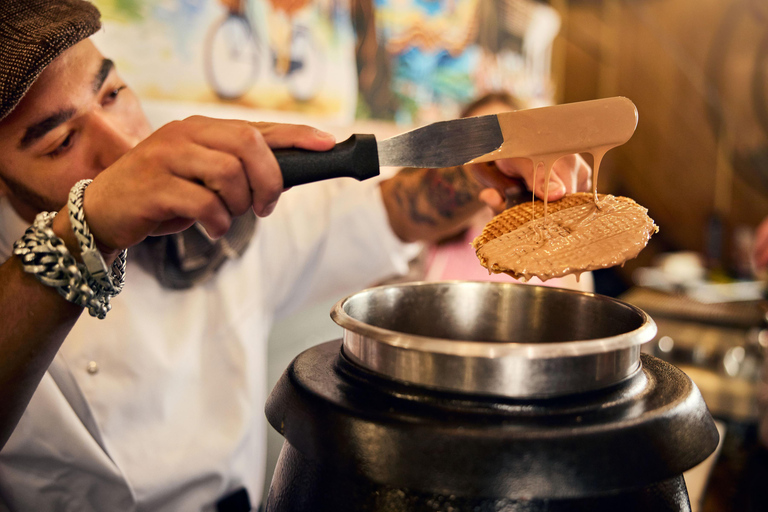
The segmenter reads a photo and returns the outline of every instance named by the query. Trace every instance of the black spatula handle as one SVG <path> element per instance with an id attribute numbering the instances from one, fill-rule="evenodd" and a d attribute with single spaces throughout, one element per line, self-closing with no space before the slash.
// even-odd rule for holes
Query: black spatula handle
<path id="1" fill-rule="evenodd" d="M 329 151 L 320 152 L 298 149 L 275 150 L 274 152 L 281 170 L 285 188 L 308 183 L 339 177 L 351 177 L 358 180 L 362 180 L 379 175 L 379 163 L 376 139 L 374 135 L 366 134 L 354 134 L 348 139 L 338 144 Z"/>

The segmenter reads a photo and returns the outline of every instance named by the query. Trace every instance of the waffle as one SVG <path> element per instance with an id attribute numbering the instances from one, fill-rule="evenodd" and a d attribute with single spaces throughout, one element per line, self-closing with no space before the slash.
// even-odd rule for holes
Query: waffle
<path id="1" fill-rule="evenodd" d="M 658 229 L 647 214 L 647 210 L 630 198 L 598 194 L 599 209 L 594 206 L 592 193 L 575 193 L 547 205 L 547 218 L 544 220 L 544 203 L 540 201 L 525 202 L 503 212 L 492 219 L 472 244 L 482 265 L 492 273 L 505 273 L 515 278 L 529 279 L 533 275 L 543 280 L 621 264 L 636 256 Z"/>

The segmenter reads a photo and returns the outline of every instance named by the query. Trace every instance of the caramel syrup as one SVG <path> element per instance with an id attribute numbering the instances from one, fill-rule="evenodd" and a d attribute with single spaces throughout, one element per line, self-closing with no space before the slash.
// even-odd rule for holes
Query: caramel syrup
<path id="1" fill-rule="evenodd" d="M 590 153 L 593 157 L 592 203 L 578 208 L 571 212 L 560 211 L 550 226 L 547 222 L 547 198 L 544 197 L 544 217 L 537 222 L 533 212 L 531 222 L 515 231 L 490 242 L 482 251 L 493 267 L 493 262 L 513 258 L 505 267 L 517 267 L 524 278 L 536 275 L 546 280 L 558 271 L 555 267 L 575 272 L 620 263 L 629 257 L 633 257 L 643 248 L 655 225 L 644 213 L 634 208 L 619 207 L 614 199 L 598 201 L 597 186 L 600 164 L 607 151 L 626 142 L 634 134 L 638 118 L 636 107 L 629 99 L 622 97 L 610 98 L 527 110 L 497 115 L 504 139 L 502 146 L 492 152 L 475 159 L 471 163 L 517 157 L 531 159 L 534 169 L 534 182 L 540 167 L 545 171 L 545 190 L 548 190 L 553 166 L 559 158 L 575 153 Z M 622 225 L 631 226 L 641 234 L 613 232 L 608 248 L 606 240 L 591 249 L 587 241 L 595 235 L 586 231 L 596 228 L 592 223 L 599 217 L 598 213 L 614 217 L 604 221 L 603 231 Z M 575 243 L 585 252 L 577 259 L 572 250 L 558 256 L 562 244 Z M 607 250 L 613 255 L 595 254 Z M 609 257 L 610 261 L 597 261 Z"/>
<path id="2" fill-rule="evenodd" d="M 545 190 L 548 189 L 553 165 L 561 157 L 575 153 L 590 153 L 593 157 L 593 199 L 597 206 L 597 184 L 600 164 L 607 151 L 628 141 L 636 129 L 638 118 L 637 110 L 633 102 L 624 97 L 608 98 L 518 111 L 496 115 L 505 141 L 498 149 L 475 159 L 468 163 L 488 162 L 506 158 L 527 158 L 532 161 L 535 175 L 541 165 L 545 172 Z M 546 216 L 547 198 L 544 198 L 545 207 L 544 211 Z"/>

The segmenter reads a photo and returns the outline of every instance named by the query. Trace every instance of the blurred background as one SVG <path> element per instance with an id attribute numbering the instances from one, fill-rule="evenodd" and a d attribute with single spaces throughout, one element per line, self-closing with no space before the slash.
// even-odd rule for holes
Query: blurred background
<path id="1" fill-rule="evenodd" d="M 143 99 L 149 116 L 156 124 L 195 113 L 252 119 L 299 121 L 320 126 L 344 137 L 354 131 L 368 131 L 384 137 L 427 122 L 457 117 L 467 103 L 490 92 L 505 91 L 523 108 L 621 95 L 630 98 L 639 110 L 639 125 L 631 141 L 605 155 L 598 191 L 629 196 L 647 208 L 660 229 L 640 256 L 619 268 L 593 272 L 587 288 L 632 302 L 649 312 L 659 325 L 659 336 L 645 349 L 682 367 L 696 381 L 725 434 L 718 456 L 703 469 L 699 481 L 689 481 L 696 510 L 767 510 L 768 459 L 759 439 L 766 345 L 765 275 L 753 258 L 757 226 L 768 216 L 768 2 L 762 0 L 176 0 L 94 0 L 104 14 L 104 27 L 95 40 Z M 327 317 L 337 296 L 276 324 L 270 345 L 270 387 L 299 350 L 340 336 L 340 331 Z M 414 264 L 413 279 L 431 277 L 427 256 Z M 282 439 L 272 431 L 269 450 L 274 461 Z"/>
<path id="2" fill-rule="evenodd" d="M 625 287 L 634 268 L 649 264 L 658 252 L 693 251 L 702 255 L 706 268 L 727 277 L 749 278 L 753 271 L 747 256 L 755 226 L 768 215 L 768 5 L 760 0 L 537 1 L 533 0 L 94 0 L 105 16 L 105 29 L 98 35 L 99 46 L 117 62 L 122 74 L 147 102 L 188 102 L 303 115 L 321 124 L 343 127 L 362 120 L 380 120 L 406 127 L 458 116 L 464 105 L 488 92 L 506 90 L 527 107 L 621 95 L 629 97 L 638 107 L 640 123 L 630 143 L 609 152 L 599 184 L 601 191 L 629 195 L 648 208 L 662 229 L 647 251 L 620 273 Z"/>

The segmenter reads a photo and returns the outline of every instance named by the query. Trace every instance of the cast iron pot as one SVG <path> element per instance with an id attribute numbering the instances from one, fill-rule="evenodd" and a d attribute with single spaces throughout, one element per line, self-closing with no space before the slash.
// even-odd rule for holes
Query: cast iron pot
<path id="1" fill-rule="evenodd" d="M 657 328 L 645 312 L 612 298 L 552 288 L 489 282 L 418 283 L 372 288 L 339 301 L 331 315 L 344 329 L 344 338 L 308 349 L 292 362 L 267 400 L 267 419 L 286 439 L 274 474 L 266 511 L 574 511 L 685 511 L 691 509 L 682 473 L 705 459 L 717 447 L 718 433 L 696 386 L 674 366 L 639 352 L 641 344 L 652 339 Z"/>

